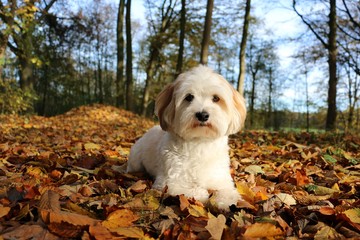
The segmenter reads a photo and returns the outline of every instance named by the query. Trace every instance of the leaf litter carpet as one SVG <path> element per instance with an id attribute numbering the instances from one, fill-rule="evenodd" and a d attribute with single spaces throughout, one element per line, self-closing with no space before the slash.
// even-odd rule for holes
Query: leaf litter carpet
<path id="1" fill-rule="evenodd" d="M 164 192 L 151 190 L 151 178 L 140 174 L 129 175 L 124 172 L 130 148 L 139 137 L 155 123 L 127 111 L 104 105 L 81 106 L 62 115 L 48 118 L 35 116 L 0 115 L 0 239 L 211 239 L 360 239 L 360 138 L 354 135 L 332 134 L 289 133 L 258 131 L 246 131 L 230 137 L 231 170 L 238 190 L 243 199 L 227 212 L 217 210 L 213 198 L 205 205 L 183 196 L 169 196 Z"/>

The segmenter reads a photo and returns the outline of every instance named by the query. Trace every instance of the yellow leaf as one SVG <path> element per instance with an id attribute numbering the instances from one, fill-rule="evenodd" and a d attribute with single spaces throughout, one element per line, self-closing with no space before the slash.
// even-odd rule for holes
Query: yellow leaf
<path id="1" fill-rule="evenodd" d="M 355 223 L 360 224 L 360 208 L 354 208 L 352 209 L 351 209 L 344 211 L 344 214 L 349 218 L 351 222 Z"/>
<path id="2" fill-rule="evenodd" d="M 343 236 L 336 231 L 335 229 L 328 226 L 323 226 L 325 227 L 320 228 L 316 234 L 315 233 L 314 240 L 332 239 L 344 239 L 344 236 Z"/>
<path id="3" fill-rule="evenodd" d="M 89 142 L 90 143 L 85 143 L 84 146 L 85 150 L 100 150 L 101 148 L 101 146 L 97 144 Z"/>
<path id="4" fill-rule="evenodd" d="M 284 193 L 277 193 L 276 195 L 280 200 L 282 202 L 289 206 L 294 205 L 296 205 L 296 201 L 292 195 Z"/>
<path id="5" fill-rule="evenodd" d="M 251 202 L 251 203 L 254 202 L 255 197 L 255 193 L 250 189 L 246 183 L 242 182 L 237 182 L 236 185 L 238 192 L 240 193 L 244 200 Z"/>
<path id="6" fill-rule="evenodd" d="M 277 236 L 282 235 L 284 234 L 282 230 L 279 228 L 278 228 L 273 224 L 265 222 L 266 223 L 256 223 L 249 226 L 247 228 L 243 236 L 246 238 L 265 238 Z"/>
<path id="7" fill-rule="evenodd" d="M 138 216 L 130 210 L 126 209 L 120 209 L 111 213 L 106 220 L 102 222 L 102 225 L 109 229 L 109 230 L 113 230 L 122 227 L 128 227 L 132 225 L 133 223 L 139 219 L 139 216 Z"/>
<path id="8" fill-rule="evenodd" d="M 137 227 L 131 227 L 127 228 L 125 227 L 121 227 L 123 228 L 118 228 L 112 232 L 116 232 L 119 235 L 129 238 L 140 239 L 150 239 L 149 237 L 145 236 L 145 235 L 142 229 Z"/>
<path id="9" fill-rule="evenodd" d="M 206 209 L 202 206 L 194 205 L 189 205 L 188 208 L 189 214 L 195 217 L 207 217 L 207 213 Z"/>

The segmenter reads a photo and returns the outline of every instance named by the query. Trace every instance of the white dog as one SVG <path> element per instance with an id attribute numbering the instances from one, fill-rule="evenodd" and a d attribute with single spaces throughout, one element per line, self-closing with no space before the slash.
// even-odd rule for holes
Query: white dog
<path id="1" fill-rule="evenodd" d="M 160 122 L 160 126 L 156 126 L 151 129 L 132 147 L 128 163 L 127 172 L 136 172 L 145 171 L 156 179 L 152 187 L 161 190 L 167 185 L 169 195 L 178 195 L 183 194 L 205 203 L 209 199 L 209 190 L 215 190 L 217 204 L 219 208 L 226 209 L 232 204 L 236 204 L 240 197 L 230 174 L 230 163 L 228 141 L 228 135 L 238 132 L 244 124 L 246 113 L 245 100 L 224 78 L 207 67 L 200 65 L 180 75 L 173 83 L 169 85 L 158 95 L 155 105 L 155 110 Z"/>

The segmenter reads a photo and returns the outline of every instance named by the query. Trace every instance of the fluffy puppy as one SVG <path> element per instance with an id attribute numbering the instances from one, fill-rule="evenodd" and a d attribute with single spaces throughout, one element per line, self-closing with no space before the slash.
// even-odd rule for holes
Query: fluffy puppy
<path id="1" fill-rule="evenodd" d="M 160 190 L 167 186 L 169 195 L 178 195 L 183 194 L 188 197 L 192 197 L 204 203 L 209 199 L 209 190 L 215 190 L 217 204 L 219 208 L 226 209 L 231 205 L 236 203 L 240 198 L 230 174 L 230 163 L 228 141 L 228 135 L 238 132 L 244 124 L 246 113 L 245 103 L 243 98 L 224 78 L 207 67 L 200 65 L 187 72 L 180 74 L 176 80 L 165 88 L 157 97 L 155 105 L 155 112 L 161 124 L 152 128 L 132 147 L 129 158 L 127 172 L 136 172 L 145 171 L 155 179 L 153 187 Z"/>

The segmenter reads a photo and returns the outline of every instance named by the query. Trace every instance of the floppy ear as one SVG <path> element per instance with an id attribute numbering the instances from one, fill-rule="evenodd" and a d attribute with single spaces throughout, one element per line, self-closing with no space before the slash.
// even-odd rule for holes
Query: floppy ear
<path id="1" fill-rule="evenodd" d="M 155 104 L 155 114 L 158 116 L 160 123 L 161 128 L 165 131 L 171 126 L 175 113 L 175 106 L 173 98 L 173 95 L 175 87 L 175 83 L 170 83 L 172 84 L 167 85 L 159 94 L 156 99 Z"/>
<path id="2" fill-rule="evenodd" d="M 231 121 L 228 130 L 228 134 L 234 134 L 241 130 L 245 123 L 246 116 L 247 110 L 246 112 L 246 107 L 245 100 L 242 95 L 231 86 L 233 97 L 233 105 L 231 111 Z"/>

